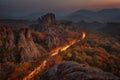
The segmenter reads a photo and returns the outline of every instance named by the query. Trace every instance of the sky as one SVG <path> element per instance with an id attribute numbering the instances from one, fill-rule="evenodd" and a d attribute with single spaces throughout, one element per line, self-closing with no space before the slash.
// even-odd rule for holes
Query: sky
<path id="1" fill-rule="evenodd" d="M 71 10 L 86 9 L 96 9 L 111 8 L 120 8 L 120 0 L 0 0 L 0 15 L 11 13 L 11 14 L 16 12 L 17 13 L 21 14 L 22 13 L 39 11 L 40 10 Z"/>

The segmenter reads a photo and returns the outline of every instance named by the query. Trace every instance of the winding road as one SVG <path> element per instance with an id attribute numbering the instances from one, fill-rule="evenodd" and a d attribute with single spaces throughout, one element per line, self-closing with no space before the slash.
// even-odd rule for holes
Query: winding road
<path id="1" fill-rule="evenodd" d="M 47 65 L 47 60 L 44 60 L 42 63 L 29 74 L 28 73 L 28 77 L 27 75 L 23 80 L 34 80 L 34 77 L 38 74 L 39 74 L 45 70 L 45 66 Z M 62 47 L 60 47 L 58 48 L 53 51 L 51 51 L 51 53 L 49 54 L 51 54 L 49 58 L 50 58 L 58 54 L 60 50 L 61 51 L 64 51 L 70 47 L 71 46 L 80 41 L 81 41 L 81 39 L 79 40 L 74 40 L 69 43 L 69 44 Z M 82 39 L 85 38 L 85 33 L 83 31 L 82 35 Z"/>

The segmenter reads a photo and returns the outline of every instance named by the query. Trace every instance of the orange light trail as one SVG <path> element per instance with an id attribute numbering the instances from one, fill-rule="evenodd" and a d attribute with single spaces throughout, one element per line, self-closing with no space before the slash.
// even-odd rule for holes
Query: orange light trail
<path id="1" fill-rule="evenodd" d="M 44 70 L 46 65 L 47 65 L 47 60 L 45 60 L 36 68 L 27 76 L 22 80 L 33 80 L 34 76 L 35 76 L 40 73 Z M 51 51 L 51 52 L 50 55 L 51 53 L 50 57 L 52 57 L 58 54 L 60 50 L 61 51 L 64 51 L 74 44 L 82 40 L 73 40 L 72 42 L 71 40 L 69 44 L 62 47 L 60 47 L 58 48 L 53 51 Z M 82 32 L 82 39 L 84 39 L 86 35 L 85 32 Z"/>

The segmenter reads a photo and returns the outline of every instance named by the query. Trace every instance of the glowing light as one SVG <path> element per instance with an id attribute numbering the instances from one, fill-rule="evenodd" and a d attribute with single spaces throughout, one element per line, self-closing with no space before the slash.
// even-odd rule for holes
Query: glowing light
<path id="1" fill-rule="evenodd" d="M 47 61 L 48 60 L 44 60 L 40 65 L 40 66 L 33 70 L 28 76 L 23 79 L 24 80 L 32 80 L 33 77 L 38 74 L 45 68 Z"/>
<path id="2" fill-rule="evenodd" d="M 47 60 L 45 60 L 35 69 L 27 76 L 22 80 L 32 80 L 34 77 L 35 76 L 44 70 L 46 65 L 47 65 Z M 60 47 L 59 47 L 55 49 L 50 52 L 51 56 L 50 57 L 57 55 L 59 52 L 60 51 L 64 51 L 77 42 L 81 41 L 79 40 L 73 40 L 69 42 L 70 43 L 64 46 Z M 83 40 L 86 36 L 85 32 L 82 32 L 82 38 Z"/>
<path id="3" fill-rule="evenodd" d="M 82 32 L 82 38 L 83 40 L 86 36 L 86 33 L 84 32 Z"/>

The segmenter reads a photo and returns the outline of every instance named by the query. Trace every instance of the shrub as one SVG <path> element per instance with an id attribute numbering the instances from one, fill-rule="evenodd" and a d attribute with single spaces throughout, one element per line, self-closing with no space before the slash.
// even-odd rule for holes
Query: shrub
<path id="1" fill-rule="evenodd" d="M 16 78 L 22 79 L 23 78 L 29 74 L 34 68 L 34 65 L 30 64 L 32 63 L 24 62 L 26 63 L 21 63 L 17 65 L 16 66 L 15 70 L 13 74 L 15 74 L 14 78 L 16 75 Z"/>
<path id="2" fill-rule="evenodd" d="M 86 61 L 88 64 L 93 66 L 94 65 L 93 60 L 91 56 L 86 56 Z"/>
<path id="3" fill-rule="evenodd" d="M 84 63 L 85 61 L 85 59 L 79 56 L 75 56 L 77 57 L 73 60 L 79 63 Z"/>

